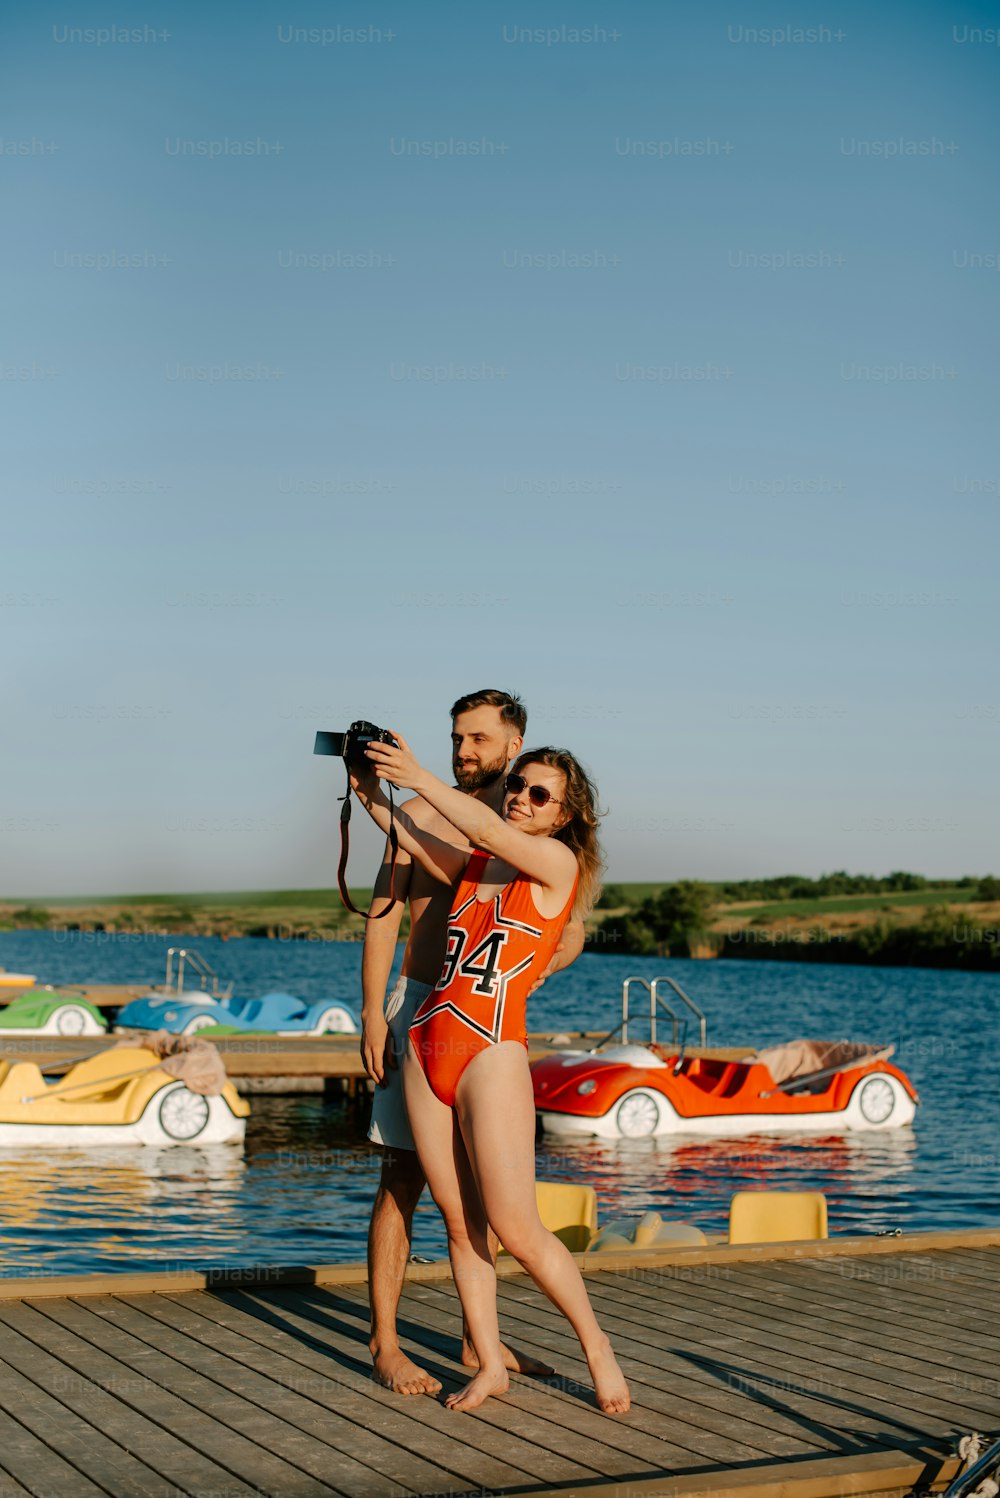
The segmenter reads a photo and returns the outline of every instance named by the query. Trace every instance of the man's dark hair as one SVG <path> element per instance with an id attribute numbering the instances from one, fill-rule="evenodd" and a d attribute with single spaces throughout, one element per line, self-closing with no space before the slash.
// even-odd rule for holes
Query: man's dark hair
<path id="1" fill-rule="evenodd" d="M 498 709 L 503 723 L 515 729 L 518 734 L 523 737 L 527 723 L 527 711 L 519 697 L 496 689 L 484 689 L 466 695 L 458 699 L 451 708 L 452 721 L 460 714 L 482 706 L 492 706 Z"/>

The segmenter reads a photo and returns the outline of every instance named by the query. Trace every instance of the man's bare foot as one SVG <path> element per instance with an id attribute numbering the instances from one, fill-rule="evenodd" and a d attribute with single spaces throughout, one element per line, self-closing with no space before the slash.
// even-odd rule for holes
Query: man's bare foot
<path id="1" fill-rule="evenodd" d="M 548 1377 L 554 1374 L 555 1368 L 525 1353 L 501 1343 L 501 1351 L 505 1368 L 509 1371 L 532 1377 Z M 472 1368 L 479 1368 L 479 1361 L 474 1348 L 468 1340 L 463 1340 L 460 1357 L 463 1365 Z"/>
<path id="2" fill-rule="evenodd" d="M 440 1382 L 415 1363 L 397 1347 L 383 1352 L 373 1352 L 373 1380 L 384 1387 L 400 1395 L 435 1394 L 443 1387 Z"/>
<path id="3" fill-rule="evenodd" d="M 508 1371 L 500 1365 L 497 1369 L 480 1370 L 471 1381 L 458 1392 L 447 1397 L 445 1403 L 448 1408 L 459 1411 L 466 1412 L 476 1409 L 490 1396 L 506 1392 L 509 1387 Z"/>
<path id="4" fill-rule="evenodd" d="M 593 1379 L 598 1406 L 605 1414 L 625 1413 L 630 1407 L 630 1394 L 627 1384 L 616 1360 L 609 1341 L 606 1336 L 587 1357 L 588 1365 Z"/>

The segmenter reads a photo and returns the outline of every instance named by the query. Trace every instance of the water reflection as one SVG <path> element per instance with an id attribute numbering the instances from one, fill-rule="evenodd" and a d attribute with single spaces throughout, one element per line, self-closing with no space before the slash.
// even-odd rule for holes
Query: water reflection
<path id="1" fill-rule="evenodd" d="M 540 1177 L 592 1181 L 603 1217 L 653 1209 L 713 1232 L 725 1231 L 730 1196 L 741 1188 L 808 1189 L 827 1193 L 831 1232 L 977 1227 L 1000 1221 L 1000 1057 L 996 975 L 739 961 L 675 962 L 669 968 L 710 1015 L 710 1038 L 715 1044 L 774 1043 L 801 1033 L 898 1042 L 897 1058 L 922 1095 L 914 1129 L 822 1138 L 811 1135 L 724 1140 L 544 1141 L 537 1152 Z M 379 1167 L 356 1115 L 317 1096 L 255 1097 L 244 1150 L 196 1148 L 0 1152 L 0 1270 L 7 1274 L 230 1264 L 316 1263 L 361 1259 Z M 283 988 L 309 999 L 331 997 L 357 1002 L 361 950 L 352 944 L 197 940 L 198 949 L 243 994 Z M 39 973 L 47 981 L 160 981 L 169 939 L 98 936 L 69 940 L 50 932 L 0 933 L 0 960 L 7 968 Z M 588 955 L 547 983 L 532 1001 L 531 1028 L 556 1030 L 609 1028 L 620 1011 L 621 981 L 633 971 L 656 977 L 661 961 Z M 420 1254 L 442 1255 L 446 1245 L 438 1213 L 425 1195 L 416 1218 L 414 1248 Z M 973 1093 L 955 1079 L 976 1078 Z"/>
<path id="2" fill-rule="evenodd" d="M 38 1148 L 4 1150 L 0 1156 L 0 1263 L 4 1274 L 59 1272 L 128 1267 L 176 1267 L 193 1238 L 204 1256 L 232 1241 L 235 1222 L 242 1219 L 239 1202 L 246 1165 L 240 1151 L 224 1145 L 159 1148 L 124 1145 L 106 1148 L 59 1150 Z"/>
<path id="3" fill-rule="evenodd" d="M 882 1132 L 818 1138 L 813 1134 L 774 1136 L 760 1135 L 737 1139 L 658 1139 L 609 1142 L 596 1140 L 560 1141 L 558 1147 L 539 1146 L 538 1175 L 545 1179 L 587 1179 L 597 1190 L 601 1217 L 655 1209 L 668 1218 L 693 1222 L 707 1232 L 725 1232 L 731 1195 L 738 1190 L 820 1190 L 828 1196 L 831 1232 L 862 1232 L 900 1225 L 898 1200 L 907 1196 L 908 1180 L 917 1163 L 917 1140 L 912 1128 Z"/>

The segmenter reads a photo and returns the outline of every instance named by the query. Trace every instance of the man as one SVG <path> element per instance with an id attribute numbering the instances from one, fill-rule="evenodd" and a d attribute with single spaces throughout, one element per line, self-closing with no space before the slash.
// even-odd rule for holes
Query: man
<path id="1" fill-rule="evenodd" d="M 442 970 L 452 889 L 431 877 L 400 850 L 395 869 L 396 904 L 388 916 L 366 923 L 362 971 L 363 1000 L 361 1053 L 367 1073 L 376 1083 L 369 1139 L 383 1147 L 382 1171 L 369 1229 L 368 1260 L 371 1313 L 371 1350 L 376 1381 L 400 1394 L 436 1393 L 442 1385 L 403 1353 L 398 1341 L 396 1319 L 411 1243 L 413 1214 L 425 1183 L 407 1118 L 398 1063 L 405 1047 L 410 1020 L 422 998 L 434 987 Z M 527 715 L 518 697 L 489 688 L 461 697 L 452 707 L 452 760 L 456 786 L 500 812 L 506 771 L 522 748 Z M 423 828 L 457 846 L 468 846 L 454 827 L 417 796 L 406 803 L 407 814 Z M 583 949 L 583 922 L 572 919 L 546 976 L 572 963 Z M 409 901 L 410 929 L 399 979 L 389 997 L 385 996 L 404 906 Z M 390 855 L 388 849 L 375 886 L 370 914 L 376 915 L 388 905 Z M 514 1371 L 539 1375 L 553 1370 L 533 1359 L 504 1346 L 506 1365 Z M 467 1366 L 477 1366 L 475 1353 L 463 1329 L 461 1360 Z M 491 1234 L 493 1258 L 497 1244 Z"/>

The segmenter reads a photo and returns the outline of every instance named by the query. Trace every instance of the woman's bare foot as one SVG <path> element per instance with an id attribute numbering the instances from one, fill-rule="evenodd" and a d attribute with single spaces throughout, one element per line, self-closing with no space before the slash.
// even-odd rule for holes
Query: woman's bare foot
<path id="1" fill-rule="evenodd" d="M 548 1377 L 554 1374 L 554 1368 L 531 1356 L 500 1342 L 504 1365 L 508 1371 L 532 1377 Z M 468 1339 L 463 1339 L 461 1351 L 461 1361 L 465 1367 L 479 1368 L 479 1360 L 474 1348 Z"/>
<path id="2" fill-rule="evenodd" d="M 628 1386 L 616 1360 L 610 1343 L 606 1336 L 587 1356 L 587 1362 L 593 1379 L 598 1406 L 605 1414 L 625 1413 L 630 1407 L 630 1395 Z"/>
<path id="3" fill-rule="evenodd" d="M 398 1346 L 383 1352 L 373 1350 L 373 1379 L 382 1386 L 400 1395 L 435 1394 L 442 1388 L 441 1383 L 407 1357 Z"/>
<path id="4" fill-rule="evenodd" d="M 476 1409 L 490 1396 L 506 1392 L 509 1387 L 509 1379 L 506 1368 L 501 1365 L 496 1368 L 481 1369 L 463 1389 L 447 1397 L 446 1406 L 451 1409 L 466 1412 Z"/>

